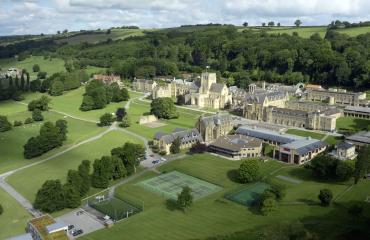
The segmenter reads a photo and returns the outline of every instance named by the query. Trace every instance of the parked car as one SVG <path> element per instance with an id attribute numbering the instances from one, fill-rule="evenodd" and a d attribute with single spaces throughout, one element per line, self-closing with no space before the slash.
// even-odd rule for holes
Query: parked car
<path id="1" fill-rule="evenodd" d="M 159 162 L 159 160 L 154 160 L 153 159 L 152 164 L 158 164 Z"/>
<path id="2" fill-rule="evenodd" d="M 74 229 L 74 225 L 68 225 L 68 230 L 70 230 Z"/>
<path id="3" fill-rule="evenodd" d="M 82 229 L 78 229 L 78 230 L 73 231 L 72 235 L 75 236 L 77 236 L 83 234 L 83 230 Z"/>
<path id="4" fill-rule="evenodd" d="M 167 159 L 162 157 L 159 159 L 164 162 L 165 161 L 167 161 Z"/>

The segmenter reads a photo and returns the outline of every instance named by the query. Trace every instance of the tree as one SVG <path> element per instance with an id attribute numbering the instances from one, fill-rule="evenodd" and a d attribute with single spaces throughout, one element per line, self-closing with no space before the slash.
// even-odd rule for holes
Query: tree
<path id="1" fill-rule="evenodd" d="M 353 176 L 354 172 L 354 167 L 353 161 L 348 160 L 346 161 L 339 161 L 337 166 L 336 169 L 336 175 L 338 180 L 342 181 L 346 181 L 350 179 Z"/>
<path id="2" fill-rule="evenodd" d="M 245 183 L 252 182 L 258 179 L 259 175 L 259 163 L 257 159 L 249 159 L 251 160 L 246 160 L 242 162 L 240 166 L 238 171 L 239 179 L 240 182 Z"/>
<path id="3" fill-rule="evenodd" d="M 83 160 L 81 164 L 78 167 L 78 171 L 80 175 L 82 180 L 81 185 L 80 192 L 81 196 L 85 196 L 88 192 L 90 189 L 91 184 L 90 173 L 90 165 L 91 165 L 89 160 Z"/>
<path id="4" fill-rule="evenodd" d="M 243 25 L 244 27 L 248 27 L 248 22 L 244 22 Z"/>
<path id="5" fill-rule="evenodd" d="M 43 121 L 44 119 L 44 118 L 40 109 L 34 109 L 32 113 L 32 119 L 35 121 Z"/>
<path id="6" fill-rule="evenodd" d="M 40 66 L 38 64 L 34 64 L 33 67 L 33 72 L 39 72 L 40 70 Z"/>
<path id="7" fill-rule="evenodd" d="M 135 172 L 136 172 L 136 166 L 140 165 L 140 161 L 145 155 L 146 149 L 141 145 L 128 142 L 126 143 L 125 143 L 123 147 L 118 147 L 111 150 L 111 155 L 119 157 L 122 160 L 127 171 L 127 174 L 130 175 Z"/>
<path id="8" fill-rule="evenodd" d="M 3 207 L 0 203 L 0 217 L 3 213 Z"/>
<path id="9" fill-rule="evenodd" d="M 0 115 L 0 132 L 3 132 L 8 131 L 12 129 L 12 125 L 8 120 L 7 116 Z"/>
<path id="10" fill-rule="evenodd" d="M 64 195 L 65 199 L 64 207 L 71 208 L 76 208 L 81 205 L 81 198 L 80 193 L 76 187 L 68 183 L 63 186 Z"/>
<path id="11" fill-rule="evenodd" d="M 112 156 L 112 166 L 113 172 L 112 176 L 114 180 L 116 180 L 125 177 L 127 175 L 127 171 L 124 165 L 122 160 L 117 156 Z"/>
<path id="12" fill-rule="evenodd" d="M 181 192 L 178 196 L 177 201 L 177 205 L 180 209 L 184 211 L 192 205 L 193 201 L 193 197 L 191 193 L 192 191 L 190 187 L 186 186 L 184 187 L 183 187 Z"/>
<path id="13" fill-rule="evenodd" d="M 121 124 L 120 122 L 119 126 L 125 128 L 130 127 L 131 122 L 129 116 L 126 114 L 123 118 Z"/>
<path id="14" fill-rule="evenodd" d="M 319 194 L 318 197 L 320 201 L 322 206 L 329 206 L 333 197 L 333 195 L 330 189 L 322 189 Z"/>
<path id="15" fill-rule="evenodd" d="M 117 121 L 122 121 L 123 117 L 127 114 L 126 111 L 126 109 L 124 108 L 118 108 L 116 111 L 116 117 Z"/>
<path id="16" fill-rule="evenodd" d="M 34 79 L 31 83 L 30 81 L 29 87 L 32 92 L 36 92 L 41 90 L 41 80 L 37 79 L 35 81 Z"/>
<path id="17" fill-rule="evenodd" d="M 269 198 L 264 199 L 262 203 L 261 209 L 261 213 L 266 216 L 267 215 L 268 215 L 274 211 L 276 210 L 276 201 L 273 197 L 269 197 Z"/>
<path id="18" fill-rule="evenodd" d="M 266 23 L 264 21 L 262 24 L 262 27 L 265 27 L 266 25 Z"/>
<path id="19" fill-rule="evenodd" d="M 64 90 L 64 86 L 63 82 L 59 81 L 54 81 L 52 84 L 50 89 L 49 90 L 49 94 L 53 96 L 58 96 L 62 95 Z"/>
<path id="20" fill-rule="evenodd" d="M 59 136 L 63 142 L 64 141 L 67 139 L 68 128 L 68 124 L 66 120 L 60 119 L 55 122 L 55 126 L 59 129 Z"/>
<path id="21" fill-rule="evenodd" d="M 301 20 L 297 19 L 294 23 L 296 27 L 300 27 L 302 23 Z"/>
<path id="22" fill-rule="evenodd" d="M 349 209 L 348 208 L 348 213 L 355 217 L 355 218 L 359 218 L 363 213 L 364 209 L 363 205 L 359 203 L 354 203 L 356 204 L 351 205 Z"/>
<path id="23" fill-rule="evenodd" d="M 113 171 L 112 158 L 109 156 L 103 156 L 100 160 L 98 159 L 94 161 L 93 168 L 93 173 L 91 178 L 92 184 L 93 187 L 98 188 L 106 188 L 109 186 L 109 182 L 113 175 Z"/>
<path id="24" fill-rule="evenodd" d="M 38 109 L 42 111 L 47 111 L 49 109 L 48 104 L 50 103 L 50 99 L 46 96 L 41 96 L 39 99 L 31 101 L 28 105 L 28 109 L 29 111 L 33 111 L 34 109 Z"/>
<path id="25" fill-rule="evenodd" d="M 277 26 L 280 27 L 281 25 L 280 21 L 279 23 L 278 21 Z"/>
<path id="26" fill-rule="evenodd" d="M 357 159 L 355 163 L 355 169 L 354 174 L 355 180 L 354 178 L 354 183 L 357 184 L 360 179 L 364 177 L 367 173 L 369 169 L 370 165 L 370 157 L 369 159 L 370 153 L 370 146 L 368 145 L 369 146 L 364 146 L 359 152 Z"/>
<path id="27" fill-rule="evenodd" d="M 197 143 L 193 145 L 190 149 L 190 152 L 193 153 L 204 153 L 207 149 L 207 148 L 206 144 L 198 142 Z"/>
<path id="28" fill-rule="evenodd" d="M 37 77 L 39 79 L 46 79 L 47 73 L 48 72 L 38 72 Z"/>
<path id="29" fill-rule="evenodd" d="M 151 103 L 151 113 L 158 117 L 159 118 L 170 119 L 174 118 L 178 118 L 179 114 L 178 115 L 177 110 L 171 98 L 156 98 L 158 99 L 154 99 Z"/>
<path id="30" fill-rule="evenodd" d="M 313 173 L 315 177 L 316 177 L 320 179 L 332 179 L 336 178 L 336 171 L 339 159 L 338 161 L 337 159 L 330 157 L 332 156 L 322 154 L 312 159 L 309 166 Z"/>
<path id="31" fill-rule="evenodd" d="M 176 101 L 177 105 L 181 106 L 184 105 L 185 105 L 185 99 L 184 95 L 178 95 L 177 98 L 177 103 Z"/>
<path id="32" fill-rule="evenodd" d="M 181 141 L 179 137 L 177 137 L 172 143 L 170 147 L 170 152 L 173 154 L 181 153 L 180 152 Z"/>
<path id="33" fill-rule="evenodd" d="M 270 27 L 274 27 L 275 26 L 275 22 L 274 21 L 270 21 L 269 23 L 268 21 L 268 26 Z"/>
<path id="34" fill-rule="evenodd" d="M 103 114 L 100 118 L 100 123 L 99 121 L 98 126 L 110 126 L 115 120 L 113 116 L 111 115 L 113 114 L 107 113 Z"/>
<path id="35" fill-rule="evenodd" d="M 24 72 L 22 71 L 21 77 L 20 81 L 21 79 L 20 89 L 23 91 L 27 91 L 26 86 L 26 84 L 24 76 Z"/>
<path id="36" fill-rule="evenodd" d="M 81 193 L 81 188 L 82 182 L 83 180 L 81 176 L 77 170 L 69 170 L 67 174 L 67 178 L 66 183 L 67 184 L 72 187 L 76 189 L 74 190 L 77 190 L 79 197 Z"/>
<path id="37" fill-rule="evenodd" d="M 65 193 L 61 184 L 60 180 L 47 180 L 38 191 L 36 195 L 36 198 L 34 203 L 34 207 L 43 211 L 51 213 L 56 211 L 61 210 L 65 207 Z"/>

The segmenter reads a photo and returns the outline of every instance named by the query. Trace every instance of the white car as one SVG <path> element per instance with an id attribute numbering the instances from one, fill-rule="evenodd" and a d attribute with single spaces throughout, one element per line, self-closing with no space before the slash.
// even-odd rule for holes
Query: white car
<path id="1" fill-rule="evenodd" d="M 166 161 L 168 160 L 162 157 L 159 159 L 164 162 L 165 161 Z"/>

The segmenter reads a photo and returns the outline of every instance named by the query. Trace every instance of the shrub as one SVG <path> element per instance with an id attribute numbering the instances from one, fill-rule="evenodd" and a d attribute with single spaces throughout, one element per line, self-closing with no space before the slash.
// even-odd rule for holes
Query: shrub
<path id="1" fill-rule="evenodd" d="M 100 123 L 99 121 L 98 126 L 110 126 L 115 120 L 113 116 L 111 115 L 113 114 L 107 113 L 103 114 L 100 118 Z"/>
<path id="2" fill-rule="evenodd" d="M 330 189 L 322 189 L 319 194 L 318 197 L 321 202 L 321 205 L 324 206 L 329 206 L 333 197 L 333 195 Z"/>
<path id="3" fill-rule="evenodd" d="M 23 122 L 21 121 L 14 121 L 13 126 L 16 127 L 23 125 Z"/>
<path id="4" fill-rule="evenodd" d="M 41 110 L 37 109 L 35 109 L 34 111 L 33 109 L 32 115 L 32 119 L 35 121 L 43 121 L 44 119 L 43 115 L 42 114 Z"/>
<path id="5" fill-rule="evenodd" d="M 240 182 L 245 183 L 252 182 L 258 179 L 259 175 L 259 163 L 257 159 L 249 159 L 251 160 L 246 160 L 242 162 L 238 171 L 239 175 L 239 178 Z"/>
<path id="6" fill-rule="evenodd" d="M 7 116 L 1 116 L 0 114 L 0 132 L 3 132 L 8 131 L 12 129 L 12 125 L 8 120 Z"/>
<path id="7" fill-rule="evenodd" d="M 26 119 L 24 123 L 26 124 L 30 124 L 34 122 L 34 120 L 33 119 L 29 117 L 29 118 Z"/>

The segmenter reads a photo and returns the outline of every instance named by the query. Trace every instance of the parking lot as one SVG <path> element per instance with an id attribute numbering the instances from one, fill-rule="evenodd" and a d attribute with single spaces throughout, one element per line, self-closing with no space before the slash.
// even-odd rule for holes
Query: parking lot
<path id="1" fill-rule="evenodd" d="M 77 209 L 73 211 L 57 218 L 56 219 L 57 221 L 61 221 L 68 225 L 74 225 L 74 230 L 81 229 L 83 230 L 83 234 L 78 235 L 78 237 L 82 236 L 91 232 L 104 228 L 104 225 L 92 216 L 85 211 L 81 209 Z M 77 214 L 77 212 L 81 212 L 79 211 L 83 212 L 81 214 Z M 70 236 L 72 238 L 73 238 L 71 234 Z"/>

